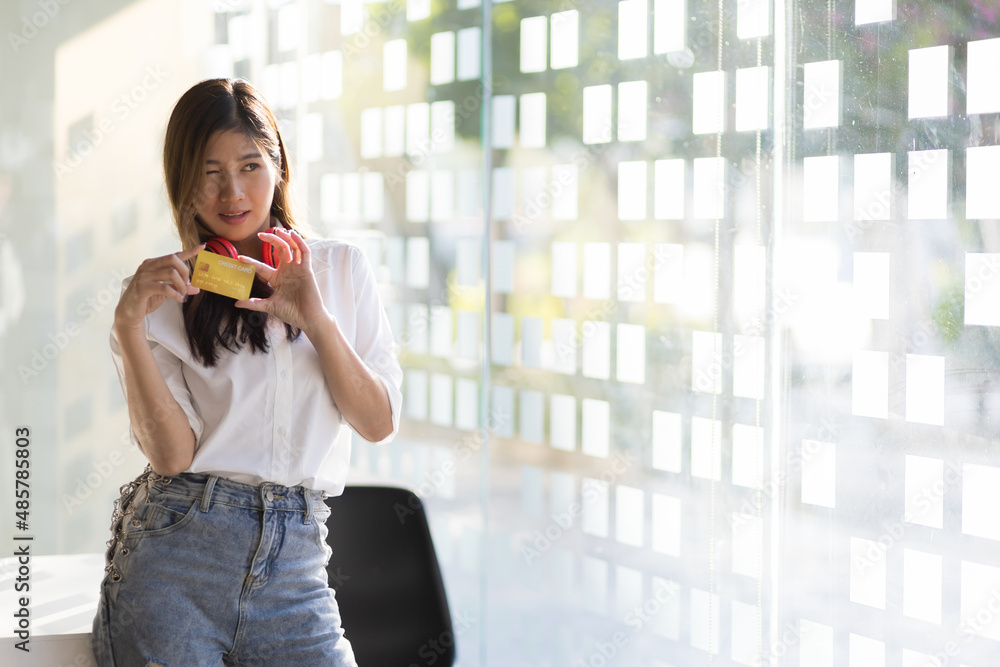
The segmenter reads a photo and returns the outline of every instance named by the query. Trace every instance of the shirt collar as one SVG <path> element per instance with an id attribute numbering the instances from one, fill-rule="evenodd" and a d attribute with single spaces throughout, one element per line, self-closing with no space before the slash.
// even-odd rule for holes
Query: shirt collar
<path id="1" fill-rule="evenodd" d="M 317 246 L 323 242 L 323 239 L 306 239 L 306 245 L 311 249 L 311 263 L 313 274 L 320 274 L 333 268 L 332 265 L 321 258 L 320 253 L 315 252 Z"/>

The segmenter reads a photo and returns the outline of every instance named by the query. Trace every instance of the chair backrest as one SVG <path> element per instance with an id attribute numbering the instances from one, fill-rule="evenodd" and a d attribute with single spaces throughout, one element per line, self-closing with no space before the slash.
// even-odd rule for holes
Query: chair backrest
<path id="1" fill-rule="evenodd" d="M 327 541 L 333 551 L 328 567 L 329 583 L 336 592 L 347 638 L 351 641 L 358 663 L 363 667 L 406 667 L 431 664 L 442 667 L 450 667 L 455 662 L 455 638 L 447 600 L 425 513 L 419 498 L 409 490 L 396 487 L 348 486 L 342 495 L 326 499 L 332 513 L 327 523 L 329 532 Z"/>

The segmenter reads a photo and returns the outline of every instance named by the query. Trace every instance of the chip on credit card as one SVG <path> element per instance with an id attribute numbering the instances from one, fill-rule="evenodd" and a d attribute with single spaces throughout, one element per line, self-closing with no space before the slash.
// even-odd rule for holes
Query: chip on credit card
<path id="1" fill-rule="evenodd" d="M 203 249 L 195 259 L 194 268 L 191 280 L 191 284 L 196 287 L 239 300 L 244 300 L 249 298 L 256 267 Z"/>

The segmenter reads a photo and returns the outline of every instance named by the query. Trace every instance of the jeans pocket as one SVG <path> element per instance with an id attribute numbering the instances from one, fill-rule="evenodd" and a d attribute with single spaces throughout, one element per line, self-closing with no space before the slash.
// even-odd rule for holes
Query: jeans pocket
<path id="1" fill-rule="evenodd" d="M 315 538 L 318 546 L 325 554 L 325 561 L 324 566 L 328 563 L 333 551 L 327 542 L 328 531 L 326 523 L 331 514 L 330 508 L 324 505 L 322 508 L 313 509 L 312 522 L 315 526 L 314 530 Z"/>
<path id="2" fill-rule="evenodd" d="M 169 534 L 181 528 L 191 520 L 197 511 L 201 498 L 163 492 L 154 489 L 144 502 L 138 503 L 131 517 L 126 519 L 124 540 L 128 541 L 133 538 L 160 536 Z"/>

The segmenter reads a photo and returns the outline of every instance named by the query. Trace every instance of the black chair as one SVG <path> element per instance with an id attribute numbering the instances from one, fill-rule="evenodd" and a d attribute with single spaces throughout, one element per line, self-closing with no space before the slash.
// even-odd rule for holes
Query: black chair
<path id="1" fill-rule="evenodd" d="M 327 570 L 331 587 L 335 590 L 345 629 L 360 667 L 408 667 L 418 665 L 453 666 L 455 659 L 455 638 L 447 600 L 425 513 L 420 499 L 409 490 L 396 487 L 348 486 L 342 495 L 325 500 L 332 512 L 327 524 L 329 532 L 327 541 L 333 551 Z"/>

